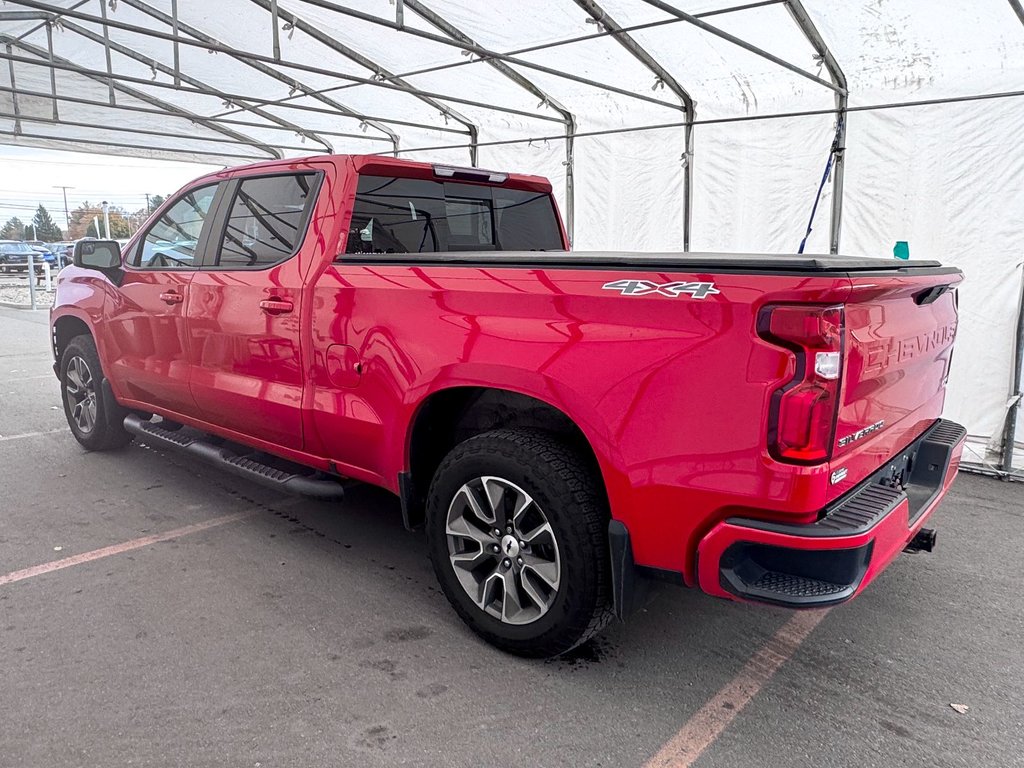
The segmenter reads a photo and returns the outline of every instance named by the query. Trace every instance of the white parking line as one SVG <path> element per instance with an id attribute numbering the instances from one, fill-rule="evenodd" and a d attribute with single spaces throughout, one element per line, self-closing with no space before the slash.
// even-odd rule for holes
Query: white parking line
<path id="1" fill-rule="evenodd" d="M 756 652 L 737 675 L 698 710 L 662 748 L 645 764 L 644 768 L 689 768 L 709 746 L 713 744 L 739 713 L 771 679 L 775 673 L 796 651 L 806 638 L 828 613 L 830 609 L 797 612 L 780 627 L 764 646 Z"/>
<path id="2" fill-rule="evenodd" d="M 0 575 L 0 586 L 25 580 L 29 578 L 115 555 L 206 530 L 241 520 L 253 514 L 253 511 L 244 511 L 215 518 L 162 533 L 139 538 L 54 561 Z"/>
<path id="3" fill-rule="evenodd" d="M 45 431 L 41 431 L 5 436 L 0 435 L 0 442 L 4 442 L 26 438 L 48 435 L 66 432 L 67 428 L 63 428 Z"/>
<path id="4" fill-rule="evenodd" d="M 56 378 L 52 372 L 51 373 L 34 376 L 31 376 L 0 380 L 0 385 L 18 382 L 36 380 L 51 378 L 56 380 Z"/>

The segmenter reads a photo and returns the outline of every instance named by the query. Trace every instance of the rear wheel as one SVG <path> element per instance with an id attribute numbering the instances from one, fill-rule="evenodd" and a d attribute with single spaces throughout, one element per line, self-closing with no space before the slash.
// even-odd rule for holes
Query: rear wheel
<path id="1" fill-rule="evenodd" d="M 531 657 L 557 656 L 588 640 L 611 619 L 606 502 L 597 476 L 578 453 L 547 433 L 533 430 L 503 429 L 476 436 L 457 446 L 442 462 L 433 481 L 427 511 L 427 532 L 430 557 L 443 590 L 460 617 L 485 640 L 508 652 Z"/>
<path id="2" fill-rule="evenodd" d="M 65 414 L 71 431 L 80 444 L 88 450 L 101 451 L 122 447 L 132 441 L 132 436 L 124 429 L 123 422 L 126 411 L 115 404 L 109 404 L 103 396 L 102 384 L 104 376 L 94 341 L 90 335 L 79 335 L 72 340 L 61 355 L 60 374 L 61 390 Z"/>

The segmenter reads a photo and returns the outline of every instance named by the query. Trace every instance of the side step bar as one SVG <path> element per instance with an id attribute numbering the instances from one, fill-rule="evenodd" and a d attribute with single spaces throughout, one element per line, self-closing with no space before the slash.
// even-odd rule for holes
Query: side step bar
<path id="1" fill-rule="evenodd" d="M 123 422 L 127 430 L 151 444 L 184 452 L 205 460 L 223 469 L 280 491 L 302 495 L 324 500 L 341 500 L 344 495 L 344 487 L 339 481 L 321 474 L 298 474 L 275 468 L 259 461 L 255 454 L 240 455 L 202 438 L 165 429 L 130 413 Z"/>

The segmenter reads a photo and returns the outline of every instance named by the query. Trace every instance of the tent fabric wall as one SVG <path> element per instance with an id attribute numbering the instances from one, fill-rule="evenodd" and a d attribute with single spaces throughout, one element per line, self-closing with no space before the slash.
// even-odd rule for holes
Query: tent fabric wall
<path id="1" fill-rule="evenodd" d="M 0 142 L 64 148 L 89 139 L 115 146 L 84 145 L 92 151 L 237 163 L 268 158 L 267 145 L 286 157 L 321 152 L 389 152 L 395 135 L 405 156 L 463 165 L 470 163 L 467 124 L 479 131 L 479 166 L 546 175 L 566 211 L 566 119 L 555 105 L 509 79 L 464 44 L 445 45 L 422 35 L 445 36 L 414 8 L 419 1 L 485 49 L 504 52 L 590 35 L 605 29 L 574 0 L 527 0 L 485 4 L 469 0 L 409 0 L 404 10 L 405 31 L 394 29 L 396 6 L 388 0 L 278 0 L 278 6 L 324 34 L 324 40 L 279 21 L 280 57 L 299 67 L 256 62 L 204 47 L 183 31 L 176 59 L 187 80 L 175 88 L 175 52 L 171 40 L 111 27 L 111 70 L 132 79 L 116 92 L 118 105 L 141 107 L 140 112 L 110 109 L 102 24 L 75 14 L 99 15 L 98 4 L 61 0 L 45 3 L 8 1 L 0 11 L 0 43 L 14 43 L 11 54 L 35 61 L 0 65 Z M 856 112 L 862 107 L 1024 90 L 1024 27 L 1007 0 L 972 2 L 909 0 L 804 1 L 803 5 L 844 71 L 849 87 L 841 251 L 890 259 L 895 240 L 907 240 L 913 257 L 937 259 L 964 268 L 958 345 L 948 391 L 947 414 L 968 426 L 968 462 L 996 465 L 1010 398 L 1018 306 L 1024 270 L 1024 152 L 1018 138 L 1024 119 L 1024 97 Z M 686 161 L 694 165 L 692 250 L 794 252 L 802 237 L 835 131 L 835 93 L 820 82 L 829 76 L 783 1 L 705 17 L 706 22 L 804 69 L 804 76 L 671 16 L 644 0 L 601 0 L 602 11 L 621 26 L 666 22 L 629 33 L 696 101 L 693 158 L 684 158 L 686 113 L 679 97 L 611 35 L 520 54 L 506 65 L 571 113 L 579 136 L 574 140 L 575 249 L 674 250 L 682 247 Z M 178 0 L 179 21 L 231 49 L 273 58 L 274 48 L 269 14 L 260 0 Z M 53 113 L 50 92 L 46 26 L 35 20 L 4 19 L 5 11 L 67 11 L 50 29 L 55 56 L 93 74 L 56 70 L 57 92 L 80 102 L 57 101 L 62 119 L 100 127 L 22 120 L 17 134 L 11 84 L 3 71 L 13 66 L 21 114 L 44 118 Z M 169 34 L 170 0 L 124 0 L 106 5 L 110 20 Z M 807 251 L 828 252 L 832 187 L 826 184 Z M 737 3 L 726 0 L 675 0 L 671 5 L 692 14 L 714 13 Z M 454 68 L 411 74 L 402 82 L 436 96 L 422 99 L 389 76 L 458 63 Z M 222 127 L 252 139 L 246 145 L 192 115 L 239 121 Z M 560 76 L 559 72 L 609 85 L 609 90 Z M 330 40 L 356 51 L 363 59 L 343 55 Z M 1020 415 L 1016 439 L 1024 445 L 1024 419 Z M 808 110 L 827 114 L 772 117 Z M 1024 470 L 1024 446 L 1013 463 Z M 170 138 L 131 130 L 180 134 Z"/>

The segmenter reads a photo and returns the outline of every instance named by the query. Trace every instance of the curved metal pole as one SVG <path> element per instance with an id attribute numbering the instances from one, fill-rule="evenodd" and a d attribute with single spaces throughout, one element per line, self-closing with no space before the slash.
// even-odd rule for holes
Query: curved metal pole
<path id="1" fill-rule="evenodd" d="M 281 72 L 266 64 L 228 52 L 228 55 L 261 73 L 305 92 L 311 97 L 350 117 L 357 118 L 388 136 L 392 142 L 395 153 L 399 151 L 399 135 L 383 123 L 368 118 L 331 98 L 321 95 L 314 89 Z M 219 41 L 197 29 L 139 0 L 121 0 L 124 4 L 172 27 L 176 24 L 179 30 L 204 43 L 220 45 Z"/>
<path id="2" fill-rule="evenodd" d="M 214 53 L 223 53 L 234 59 L 248 64 L 252 63 L 269 64 L 299 71 L 327 76 L 363 85 L 373 86 L 405 93 L 414 93 L 510 114 L 517 114 L 542 120 L 558 121 L 558 118 L 544 116 L 443 93 L 432 92 L 417 88 L 413 89 L 398 84 L 340 73 L 335 69 L 286 60 L 276 60 L 272 57 L 251 51 L 239 50 L 222 44 L 207 36 L 206 40 L 180 38 L 171 33 L 108 18 L 107 23 L 110 27 L 151 38 L 205 50 Z M 61 18 L 69 17 L 100 24 L 100 19 L 87 13 L 62 8 L 58 14 Z M 26 7 L 47 10 L 52 9 L 38 0 L 6 0 Z M 414 125 L 414 124 L 386 118 L 374 117 L 369 119 L 383 123 Z M 647 97 L 630 94 L 638 98 L 654 102 L 675 109 L 674 105 Z M 271 70 L 286 78 L 281 81 L 291 85 L 296 85 L 295 81 L 277 70 Z M 265 100 L 264 104 L 279 104 L 285 100 Z M 421 124 L 417 126 L 434 130 L 439 127 Z M 250 101 L 257 101 L 249 97 L 245 98 Z M 295 105 L 288 105 L 294 108 L 301 108 Z"/>
<path id="3" fill-rule="evenodd" d="M 1024 24 L 1024 7 L 1019 0 L 1009 0 L 1010 5 L 1018 17 L 1022 24 Z"/>
<path id="4" fill-rule="evenodd" d="M 116 90 L 165 111 L 191 120 L 221 134 L 235 139 L 241 144 L 253 147 L 278 159 L 284 155 L 275 148 L 243 134 L 216 124 L 197 114 L 143 92 L 119 83 L 113 83 Z M 60 63 L 65 68 L 98 82 L 105 83 L 106 79 L 100 75 L 80 71 L 80 67 L 73 62 L 54 55 L 50 61 L 44 60 L 37 63 L 44 65 Z M 6 34 L 0 34 L 0 38 L 9 46 L 17 47 L 44 59 L 49 57 L 49 52 Z"/>
<path id="5" fill-rule="evenodd" d="M 111 49 L 122 55 L 151 67 L 164 74 L 184 82 L 208 94 L 224 100 L 228 99 L 227 94 L 203 81 L 161 63 L 125 45 L 112 41 L 106 41 Z M 267 120 L 291 129 L 301 136 L 306 136 L 319 143 L 329 152 L 333 152 L 332 144 L 317 134 L 262 109 L 243 104 L 247 110 Z M 61 27 L 94 42 L 100 42 L 100 36 L 90 30 L 64 19 Z"/>
<path id="6" fill-rule="evenodd" d="M 167 110 L 120 103 L 112 107 L 105 101 L 91 100 L 59 93 L 55 98 L 52 93 L 0 85 L 0 93 L 16 93 L 22 96 L 56 101 L 74 105 L 79 105 L 159 116 L 169 116 Z M 295 132 L 295 128 L 269 123 L 260 123 L 214 116 L 203 118 L 209 122 L 231 126 L 238 126 L 263 130 Z M 361 141 L 391 143 L 386 137 L 381 136 L 329 131 L 320 129 L 317 134 Z M 59 118 L 48 121 L 59 122 Z M 270 144 L 276 148 L 281 145 Z M 195 119 L 189 116 L 189 120 Z"/>
<path id="7" fill-rule="evenodd" d="M 706 22 L 694 15 L 689 14 L 674 7 L 663 0 L 640 0 L 643 2 L 691 24 L 706 32 L 729 42 L 792 72 L 808 79 L 834 91 L 838 92 L 839 88 L 835 85 L 748 42 Z"/>
<path id="8" fill-rule="evenodd" d="M 16 138 L 24 138 L 72 145 L 67 148 L 72 151 L 76 145 L 84 144 L 115 149 L 136 149 L 151 152 L 165 152 L 173 154 L 206 156 L 237 159 L 242 158 L 253 159 L 252 154 L 220 152 L 209 150 L 176 148 L 150 145 L 145 146 L 118 142 L 79 138 L 71 139 L 63 139 L 48 135 L 0 130 L 0 136 L 8 136 Z M 123 155 L 123 152 L 112 151 L 104 154 Z M 18 144 L 18 142 L 5 142 L 9 144 Z"/>
<path id="9" fill-rule="evenodd" d="M 269 0 L 249 0 L 267 11 L 276 10 L 276 14 L 297 29 L 318 42 L 388 81 L 414 89 L 413 85 L 376 62 L 326 34 L 293 13 L 277 6 Z M 471 164 L 476 167 L 478 158 L 478 126 L 450 106 L 432 97 L 413 92 L 414 97 L 439 111 L 446 121 L 449 117 L 461 124 L 469 131 Z"/>
<path id="10" fill-rule="evenodd" d="M 571 37 L 502 52 L 501 56 L 506 57 L 547 50 L 611 36 L 615 33 L 605 30 L 601 30 L 593 33 Z M 471 57 L 462 56 L 460 60 L 411 70 L 400 73 L 399 77 L 408 78 L 418 75 L 450 70 L 490 61 L 492 57 L 485 55 L 475 55 Z M 755 0 L 755 1 L 711 10 L 695 14 L 696 19 L 735 13 L 782 3 L 785 0 Z M 664 19 L 623 27 L 623 32 L 635 32 L 684 22 L 680 18 L 670 17 Z M 363 85 L 359 82 L 351 82 L 322 89 L 322 93 L 335 93 Z M 298 97 L 286 97 L 269 102 L 260 102 L 265 105 L 273 104 L 277 105 L 284 104 Z"/>
<path id="11" fill-rule="evenodd" d="M 478 45 L 467 46 L 463 49 L 475 55 L 485 58 L 498 60 L 596 88 L 634 99 L 651 103 L 674 110 L 679 109 L 673 103 L 600 82 L 554 68 L 545 66 L 523 59 L 493 51 Z M 355 18 L 447 46 L 463 48 L 461 44 L 442 36 L 406 25 L 400 26 L 386 19 L 326 0 L 301 0 L 301 2 Z"/>
<path id="12" fill-rule="evenodd" d="M 566 158 L 564 162 L 566 170 L 566 225 L 570 244 L 574 236 L 574 160 L 573 153 L 576 124 L 573 114 L 545 91 L 501 60 L 488 59 L 487 63 L 498 72 L 531 94 L 541 99 L 541 106 L 547 106 L 559 113 L 565 126 L 565 146 Z M 453 24 L 418 0 L 404 0 L 407 6 L 440 31 L 462 45 L 476 46 L 475 41 Z"/>
<path id="13" fill-rule="evenodd" d="M 124 127 L 120 125 L 88 122 L 63 118 L 55 121 L 49 117 L 37 117 L 24 114 L 16 114 L 0 111 L 0 119 L 15 119 L 25 122 L 42 124 L 52 126 L 65 126 L 79 128 L 92 129 L 117 133 L 128 133 L 140 136 L 151 136 L 163 138 L 184 139 L 199 143 L 226 144 L 239 145 L 239 140 L 230 137 L 197 136 L 194 131 L 189 133 L 179 131 L 167 130 L 143 129 L 136 127 Z M 304 151 L 302 146 L 276 145 L 276 148 L 297 151 Z M 106 106 L 110 109 L 122 109 L 121 105 Z M 177 117 L 164 112 L 164 117 Z M 19 92 L 25 96 L 24 91 Z"/>
<path id="14" fill-rule="evenodd" d="M 803 5 L 802 0 L 785 0 L 785 4 L 792 17 L 816 52 L 829 74 L 832 83 L 836 86 L 835 99 L 837 111 L 837 130 L 834 166 L 832 170 L 833 192 L 831 203 L 830 228 L 830 253 L 835 254 L 839 252 L 842 218 L 845 166 L 846 134 L 849 96 L 847 80 L 841 68 Z"/>
<path id="15" fill-rule="evenodd" d="M 687 124 L 684 130 L 684 140 L 685 148 L 683 156 L 684 166 L 683 237 L 683 251 L 690 251 L 690 245 L 692 206 L 693 154 L 694 137 L 692 124 L 695 119 L 695 103 L 691 96 L 660 63 L 619 24 L 594 0 L 574 0 L 589 16 L 612 33 L 614 39 L 657 78 L 656 83 L 664 84 L 681 102 L 687 115 Z"/>
<path id="16" fill-rule="evenodd" d="M 105 84 L 110 79 L 122 83 L 130 83 L 148 87 L 228 100 L 231 105 L 238 104 L 257 114 L 263 114 L 260 109 L 249 104 L 252 99 L 250 95 L 218 92 L 214 93 L 197 88 L 177 88 L 171 83 L 123 74 L 115 73 L 112 78 L 103 70 L 90 70 L 70 62 L 56 61 L 52 62 L 22 56 L 0 55 L 0 60 L 13 60 L 13 62 L 70 71 L 77 74 L 91 77 Z M 286 107 L 295 110 L 329 115 L 337 117 L 338 112 L 318 106 L 290 104 Z M 225 115 L 202 116 L 209 121 L 220 121 Z M 309 132 L 299 126 L 293 125 L 292 130 L 298 133 Z M 324 131 L 323 135 L 344 135 L 329 131 Z M 453 130 L 452 132 L 464 135 L 462 130 Z M 378 137 L 384 141 L 391 141 L 385 137 Z M 382 118 L 383 121 L 392 122 L 389 118 Z M 53 97 L 47 93 L 47 98 Z M 269 124 L 268 128 L 275 127 Z"/>

